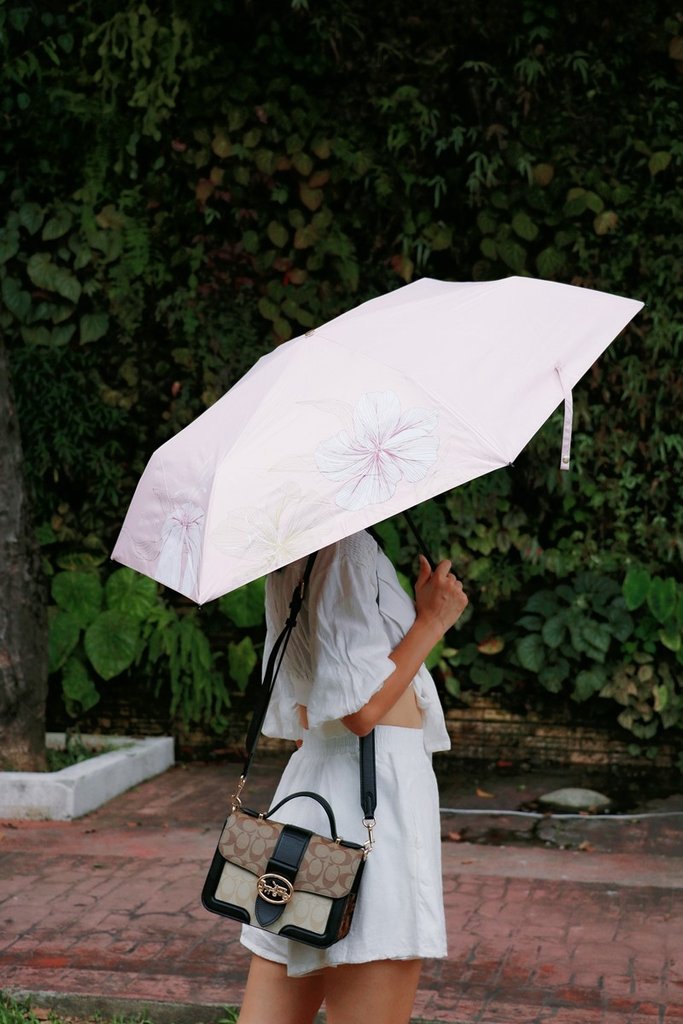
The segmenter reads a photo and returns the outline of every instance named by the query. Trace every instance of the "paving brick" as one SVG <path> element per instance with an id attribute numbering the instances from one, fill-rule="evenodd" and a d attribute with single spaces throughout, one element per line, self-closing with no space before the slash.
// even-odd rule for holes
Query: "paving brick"
<path id="1" fill-rule="evenodd" d="M 138 1000 L 222 1005 L 240 1002 L 250 955 L 239 943 L 239 927 L 205 912 L 198 898 L 220 825 L 214 821 L 216 782 L 227 774 L 215 766 L 192 766 L 148 782 L 77 823 L 37 823 L 2 831 L 4 851 L 0 863 L 0 915 L 0 985 L 16 989 L 123 997 Z M 443 861 L 450 958 L 424 966 L 415 1011 L 432 1020 L 485 1024 L 683 1024 L 682 932 L 683 892 L 679 857 L 683 854 L 683 829 L 677 847 L 669 828 L 665 857 L 659 857 L 652 841 L 643 856 L 600 855 L 598 859 L 569 851 L 445 844 Z M 259 785 L 266 791 L 275 778 L 262 771 Z"/>

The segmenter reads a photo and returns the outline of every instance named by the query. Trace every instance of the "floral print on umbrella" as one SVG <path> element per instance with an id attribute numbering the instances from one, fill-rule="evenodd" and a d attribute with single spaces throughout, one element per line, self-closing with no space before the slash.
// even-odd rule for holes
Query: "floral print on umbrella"
<path id="1" fill-rule="evenodd" d="M 356 404 L 353 415 L 353 435 L 345 429 L 318 445 L 314 455 L 319 471 L 328 478 L 344 484 L 335 496 L 336 504 L 349 511 L 356 511 L 370 505 L 383 503 L 392 497 L 399 482 L 404 479 L 412 483 L 422 480 L 437 458 L 439 439 L 433 435 L 438 419 L 438 412 L 419 408 L 402 410 L 398 396 L 392 391 L 365 393 Z"/>
<path id="2" fill-rule="evenodd" d="M 147 561 L 155 561 L 156 565 L 150 574 L 162 584 L 188 596 L 194 595 L 196 588 L 205 511 L 196 501 L 195 495 L 186 492 L 170 495 L 157 487 L 153 490 L 160 504 L 164 518 L 161 524 L 158 540 L 147 542 L 133 539 L 133 546 L 137 556 Z"/>
<path id="3" fill-rule="evenodd" d="M 252 571 L 263 575 L 300 557 L 302 548 L 306 546 L 308 534 L 324 521 L 330 507 L 312 498 L 305 498 L 299 486 L 287 483 L 274 490 L 271 502 L 267 508 L 245 507 L 234 510 L 210 532 L 209 539 L 222 553 L 237 557 L 249 563 Z"/>

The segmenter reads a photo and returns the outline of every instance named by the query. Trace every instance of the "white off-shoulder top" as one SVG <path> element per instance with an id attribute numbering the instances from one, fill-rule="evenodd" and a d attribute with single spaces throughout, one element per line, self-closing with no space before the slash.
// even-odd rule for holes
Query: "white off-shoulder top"
<path id="1" fill-rule="evenodd" d="M 303 734 L 296 705 L 305 705 L 311 730 L 335 722 L 365 705 L 396 668 L 389 656 L 413 623 L 416 615 L 414 603 L 402 588 L 392 564 L 368 533 L 363 531 L 326 547 L 318 553 L 301 611 L 279 672 L 262 731 L 269 736 L 298 740 Z M 264 665 L 285 621 L 293 590 L 303 573 L 305 558 L 269 575 L 266 586 L 266 614 L 267 632 L 264 655 Z M 422 715 L 424 744 L 428 753 L 451 748 L 444 717 L 432 677 L 423 664 L 412 682 Z"/>

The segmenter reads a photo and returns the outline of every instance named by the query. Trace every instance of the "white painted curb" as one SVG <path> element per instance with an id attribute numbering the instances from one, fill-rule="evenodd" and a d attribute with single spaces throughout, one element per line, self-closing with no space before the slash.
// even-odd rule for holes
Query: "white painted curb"
<path id="1" fill-rule="evenodd" d="M 116 736 L 84 735 L 80 737 L 87 746 L 120 747 L 56 772 L 0 772 L 0 819 L 69 820 L 86 814 L 128 789 L 168 769 L 174 762 L 174 742 L 172 737 L 156 737 L 136 738 Z M 46 740 L 47 747 L 59 747 L 64 745 L 64 733 L 47 733 Z"/>

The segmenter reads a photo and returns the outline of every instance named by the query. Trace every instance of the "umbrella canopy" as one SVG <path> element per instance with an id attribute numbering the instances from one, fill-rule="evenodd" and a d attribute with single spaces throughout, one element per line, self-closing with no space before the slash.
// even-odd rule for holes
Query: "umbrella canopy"
<path id="1" fill-rule="evenodd" d="M 153 454 L 137 487 L 112 557 L 202 604 L 298 558 L 489 471 L 510 464 L 564 398 L 570 410 L 571 389 L 643 303 L 598 291 L 528 278 L 512 277 L 491 282 L 457 283 L 423 279 L 365 303 L 265 355 L 220 400 Z M 567 466 L 571 420 L 566 416 L 563 467 Z"/>

